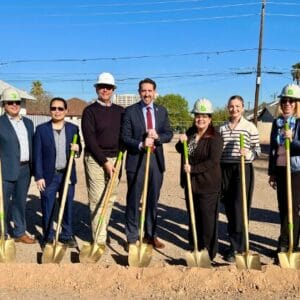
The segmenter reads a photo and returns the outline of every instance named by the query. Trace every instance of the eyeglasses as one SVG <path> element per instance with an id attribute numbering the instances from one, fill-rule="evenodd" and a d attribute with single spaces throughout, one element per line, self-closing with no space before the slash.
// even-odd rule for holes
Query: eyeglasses
<path id="1" fill-rule="evenodd" d="M 281 104 L 285 104 L 288 103 L 292 104 L 295 103 L 295 100 L 290 98 L 282 98 L 280 101 Z"/>
<path id="2" fill-rule="evenodd" d="M 97 86 L 99 87 L 97 88 L 101 89 L 112 90 L 114 87 L 111 85 L 101 84 Z"/>
<path id="3" fill-rule="evenodd" d="M 54 107 L 50 107 L 50 111 L 60 111 L 61 112 L 65 110 L 65 108 L 63 107 L 56 107 L 52 106 Z"/>
<path id="4" fill-rule="evenodd" d="M 5 102 L 5 104 L 10 105 L 14 105 L 14 104 L 19 106 L 20 104 L 21 106 L 21 101 L 8 101 L 10 102 Z"/>

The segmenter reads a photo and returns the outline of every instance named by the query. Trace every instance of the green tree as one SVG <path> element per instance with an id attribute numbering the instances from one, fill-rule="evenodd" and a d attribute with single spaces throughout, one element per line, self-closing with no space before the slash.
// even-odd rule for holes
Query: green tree
<path id="1" fill-rule="evenodd" d="M 38 80 L 32 82 L 32 87 L 30 93 L 35 96 L 37 97 L 45 94 L 45 92 L 42 85 L 42 82 Z"/>
<path id="2" fill-rule="evenodd" d="M 300 82 L 300 62 L 297 63 L 293 65 L 292 66 L 293 70 L 292 68 L 291 74 L 293 79 L 294 82 L 295 80 L 298 86 Z"/>
<path id="3" fill-rule="evenodd" d="M 168 110 L 170 122 L 173 129 L 173 130 L 180 131 L 184 130 L 191 126 L 192 122 L 192 118 L 189 112 L 187 100 L 181 96 L 177 94 L 168 94 L 166 95 L 157 97 L 155 101 L 155 103 L 162 105 Z"/>
<path id="4" fill-rule="evenodd" d="M 212 118 L 214 125 L 219 125 L 223 123 L 227 120 L 229 116 L 227 107 L 222 108 L 217 107 L 215 110 L 214 108 L 214 114 L 213 112 Z"/>
<path id="5" fill-rule="evenodd" d="M 45 91 L 43 87 L 42 82 L 38 80 L 32 82 L 31 93 L 36 99 L 37 100 L 30 100 L 26 101 L 26 106 L 27 112 L 31 114 L 48 115 L 49 113 L 49 107 L 52 96 L 49 92 Z"/>

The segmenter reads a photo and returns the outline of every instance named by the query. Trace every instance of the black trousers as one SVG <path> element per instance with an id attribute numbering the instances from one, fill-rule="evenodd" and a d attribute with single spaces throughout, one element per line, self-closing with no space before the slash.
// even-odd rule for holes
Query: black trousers
<path id="1" fill-rule="evenodd" d="M 211 260 L 215 257 L 218 250 L 218 244 L 217 227 L 219 207 L 219 193 L 215 193 L 203 194 L 196 193 L 198 194 L 193 193 L 193 199 L 195 214 L 195 219 L 197 235 L 198 245 L 198 249 L 201 250 L 205 248 L 208 250 Z M 188 197 L 187 193 L 187 189 L 185 189 L 185 193 L 187 206 L 189 217 L 189 242 L 191 246 L 194 246 L 193 234 L 192 230 Z"/>
<path id="2" fill-rule="evenodd" d="M 276 167 L 277 196 L 281 227 L 280 230 L 280 234 L 278 243 L 278 247 L 288 247 L 289 241 L 288 221 L 287 200 L 286 170 L 286 167 Z M 293 217 L 293 227 L 294 247 L 296 248 L 299 242 L 300 220 L 300 195 L 299 188 L 298 184 L 300 184 L 300 172 L 293 172 L 291 177 L 292 189 L 292 195 Z"/>
<path id="3" fill-rule="evenodd" d="M 127 200 L 125 219 L 125 228 L 127 240 L 130 244 L 136 242 L 139 238 L 140 210 L 140 202 L 142 194 L 145 174 L 145 161 L 146 156 L 145 154 L 143 160 L 137 172 L 127 172 L 127 182 L 128 188 L 126 200 Z M 150 161 L 147 200 L 146 212 L 144 229 L 145 231 L 144 236 L 148 238 L 152 238 L 156 237 L 157 219 L 157 210 L 159 197 L 163 179 L 163 174 L 160 170 L 155 155 L 151 155 Z"/>
<path id="4" fill-rule="evenodd" d="M 221 201 L 223 202 L 228 222 L 227 229 L 229 237 L 231 247 L 233 251 L 242 252 L 245 250 L 244 226 L 243 224 L 242 201 L 241 185 L 241 181 L 240 164 L 236 163 L 232 164 L 228 163 L 229 164 L 221 164 L 222 172 L 222 196 Z M 254 183 L 254 172 L 252 164 L 245 164 L 246 186 L 248 217 L 249 219 L 249 216 L 252 198 Z"/>

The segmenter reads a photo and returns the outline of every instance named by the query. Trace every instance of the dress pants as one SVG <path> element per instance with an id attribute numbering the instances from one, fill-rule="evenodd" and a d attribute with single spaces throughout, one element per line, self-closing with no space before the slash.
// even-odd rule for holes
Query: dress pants
<path id="1" fill-rule="evenodd" d="M 3 188 L 4 208 L 6 224 L 5 229 L 5 234 L 12 232 L 13 236 L 16 238 L 20 237 L 25 234 L 26 228 L 26 203 L 28 190 L 30 182 L 30 169 L 29 164 L 20 165 L 20 172 L 17 181 L 3 181 Z M 13 229 L 11 229 L 10 220 L 12 220 L 14 225 Z"/>
<path id="2" fill-rule="evenodd" d="M 43 214 L 42 220 L 43 226 L 44 240 L 50 240 L 54 238 L 53 222 L 54 216 L 56 197 L 57 193 L 59 193 L 59 204 L 62 196 L 64 185 L 64 173 L 55 172 L 51 183 L 46 186 L 45 190 L 41 194 L 42 215 Z M 63 218 L 62 223 L 62 229 L 60 234 L 60 238 L 65 239 L 69 239 L 73 235 L 72 226 L 72 209 L 74 196 L 75 186 L 74 184 L 69 184 L 69 185 Z"/>
<path id="3" fill-rule="evenodd" d="M 289 240 L 288 222 L 287 201 L 287 196 L 286 173 L 286 167 L 276 167 L 277 198 L 280 216 L 280 221 L 281 225 L 280 230 L 280 234 L 278 246 L 278 250 L 280 247 L 284 247 L 288 248 Z M 299 242 L 300 226 L 300 197 L 299 188 L 298 184 L 300 183 L 300 172 L 294 172 L 291 174 L 292 192 L 293 219 L 293 226 L 294 248 L 297 247 Z"/>
<path id="4" fill-rule="evenodd" d="M 197 231 L 198 249 L 201 250 L 205 248 L 207 249 L 211 259 L 215 258 L 218 248 L 218 227 L 219 199 L 219 193 L 218 192 L 214 193 L 193 193 L 193 199 L 195 215 L 196 231 Z M 187 205 L 189 220 L 189 242 L 191 246 L 194 246 L 194 241 L 192 229 L 191 224 L 190 211 L 189 207 L 188 194 L 187 190 L 185 188 L 185 196 L 187 200 Z"/>
<path id="5" fill-rule="evenodd" d="M 140 205 L 143 189 L 145 172 L 146 152 L 137 172 L 127 172 L 127 184 L 128 184 L 126 212 L 125 219 L 126 217 L 125 227 L 126 235 L 128 243 L 135 243 L 139 238 L 139 230 L 141 207 L 141 203 Z M 164 174 L 160 171 L 155 154 L 151 152 L 150 159 L 149 176 L 145 222 L 144 230 L 145 234 L 144 237 L 151 239 L 156 237 L 157 219 L 157 207 Z"/>
<path id="6" fill-rule="evenodd" d="M 231 250 L 236 251 L 240 253 L 244 252 L 245 248 L 244 228 L 242 202 L 241 183 L 240 164 L 236 163 L 221 164 L 222 172 L 222 201 L 224 205 L 227 218 L 228 222 L 227 229 L 231 246 Z M 250 210 L 253 191 L 254 181 L 254 173 L 253 166 L 250 162 L 249 164 L 245 164 L 246 190 L 247 199 L 248 219 Z"/>

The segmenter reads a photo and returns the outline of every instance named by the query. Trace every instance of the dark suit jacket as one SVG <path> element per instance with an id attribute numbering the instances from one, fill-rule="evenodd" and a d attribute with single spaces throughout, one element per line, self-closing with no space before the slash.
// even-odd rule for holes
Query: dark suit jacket
<path id="1" fill-rule="evenodd" d="M 20 145 L 15 131 L 13 127 L 6 114 L 0 116 L 0 153 L 2 164 L 2 168 L 3 180 L 10 181 L 16 181 L 18 178 L 20 170 Z M 29 146 L 29 161 L 31 164 L 32 158 L 32 143 L 34 132 L 34 127 L 32 121 L 26 117 L 22 117 L 24 123 L 27 130 Z"/>
<path id="2" fill-rule="evenodd" d="M 51 120 L 36 127 L 36 131 L 34 136 L 33 151 L 33 169 L 35 180 L 45 179 L 46 185 L 49 185 L 51 182 L 55 173 L 56 151 L 54 138 L 52 126 L 52 122 Z M 68 122 L 65 122 L 66 146 L 66 156 L 68 161 L 70 154 L 70 143 L 72 143 L 73 138 L 74 134 L 78 134 L 78 143 L 80 146 L 80 153 L 81 151 L 81 147 L 78 126 Z M 75 184 L 77 180 L 76 176 L 75 167 L 75 160 L 72 167 L 71 176 L 70 180 L 72 184 Z"/>
<path id="3" fill-rule="evenodd" d="M 121 137 L 127 149 L 127 154 L 126 163 L 125 167 L 127 171 L 132 172 L 136 172 L 140 165 L 145 151 L 143 150 L 139 150 L 139 146 L 140 142 L 144 141 L 146 136 L 146 126 L 142 110 L 142 105 L 141 101 L 137 103 L 126 108 L 126 109 L 121 130 Z M 153 103 L 153 107 L 155 115 L 155 128 L 159 136 L 159 140 L 155 144 L 156 148 L 154 152 L 157 160 L 160 171 L 163 172 L 165 171 L 165 166 L 163 150 L 162 144 L 171 141 L 173 134 L 169 122 L 167 110 L 162 106 L 154 104 Z"/>

